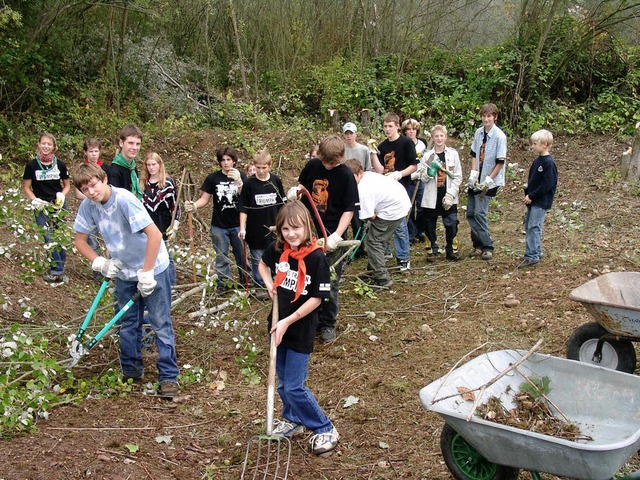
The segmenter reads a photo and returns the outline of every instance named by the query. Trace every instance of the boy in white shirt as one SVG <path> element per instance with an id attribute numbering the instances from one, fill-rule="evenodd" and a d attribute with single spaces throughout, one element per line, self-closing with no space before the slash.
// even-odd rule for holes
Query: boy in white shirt
<path id="1" fill-rule="evenodd" d="M 357 159 L 349 159 L 345 163 L 353 173 L 357 183 L 360 205 L 359 215 L 361 220 L 370 222 L 365 240 L 365 248 L 369 262 L 370 274 L 360 277 L 364 281 L 376 289 L 389 288 L 393 283 L 385 265 L 385 253 L 386 247 L 399 225 L 405 221 L 411 207 L 411 203 L 402 184 L 386 176 L 373 172 L 365 172 Z"/>

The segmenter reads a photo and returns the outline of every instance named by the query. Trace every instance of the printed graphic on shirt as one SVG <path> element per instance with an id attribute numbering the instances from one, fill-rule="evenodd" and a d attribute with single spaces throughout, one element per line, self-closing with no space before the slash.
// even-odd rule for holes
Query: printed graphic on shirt
<path id="1" fill-rule="evenodd" d="M 296 288 L 298 276 L 298 272 L 294 270 L 289 269 L 289 266 L 287 262 L 282 263 L 287 263 L 286 266 L 282 266 L 278 263 L 275 268 L 281 271 L 287 271 L 286 277 L 280 285 L 280 287 L 293 292 L 296 293 Z M 301 293 L 301 295 L 307 295 L 308 293 L 306 288 L 311 282 L 311 278 L 308 274 L 305 277 L 305 287 Z"/>
<path id="2" fill-rule="evenodd" d="M 395 151 L 392 151 L 384 155 L 384 168 L 383 173 L 386 173 L 395 171 L 395 164 L 396 162 Z"/>
<path id="3" fill-rule="evenodd" d="M 235 204 L 237 200 L 238 196 L 238 187 L 232 182 L 224 182 L 216 185 L 216 194 L 218 202 L 221 206 L 220 210 L 223 211 L 229 209 L 235 209 Z"/>
<path id="4" fill-rule="evenodd" d="M 255 199 L 256 205 L 261 206 L 276 205 L 278 201 L 277 193 L 273 192 L 274 193 L 260 194 L 256 194 Z"/>
<path id="5" fill-rule="evenodd" d="M 319 286 L 319 291 L 324 291 L 328 292 L 331 290 L 331 286 L 330 283 L 320 283 Z"/>
<path id="6" fill-rule="evenodd" d="M 313 181 L 312 197 L 317 209 L 319 213 L 325 213 L 327 209 L 329 193 L 328 190 L 329 185 L 329 181 L 325 179 L 318 179 Z"/>
<path id="7" fill-rule="evenodd" d="M 60 171 L 55 164 L 51 169 L 45 170 L 35 170 L 35 177 L 37 181 L 60 180 Z"/>

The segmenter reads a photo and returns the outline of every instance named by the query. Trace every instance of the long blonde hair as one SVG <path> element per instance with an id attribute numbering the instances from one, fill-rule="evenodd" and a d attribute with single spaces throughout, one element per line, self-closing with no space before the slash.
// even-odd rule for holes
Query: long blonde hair
<path id="1" fill-rule="evenodd" d="M 309 246 L 313 239 L 317 238 L 315 226 L 312 221 L 308 210 L 300 200 L 286 202 L 278 213 L 276 219 L 276 250 L 283 252 L 285 240 L 282 234 L 282 228 L 285 221 L 292 227 L 305 227 L 305 234 L 302 242 L 302 246 Z"/>
<path id="2" fill-rule="evenodd" d="M 149 152 L 146 156 L 143 168 L 141 170 L 140 181 L 141 189 L 144 191 L 146 184 L 150 177 L 146 164 L 148 160 L 152 160 L 158 163 L 159 167 L 158 176 L 158 184 L 160 188 L 165 188 L 167 181 L 167 175 L 165 166 L 161 156 L 155 152 Z"/>

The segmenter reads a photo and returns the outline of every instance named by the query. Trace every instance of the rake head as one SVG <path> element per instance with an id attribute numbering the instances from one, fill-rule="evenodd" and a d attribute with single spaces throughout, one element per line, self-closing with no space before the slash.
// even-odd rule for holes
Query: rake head
<path id="1" fill-rule="evenodd" d="M 241 476 L 241 480 L 272 479 L 287 479 L 291 453 L 291 444 L 289 439 L 285 437 L 264 435 L 258 435 L 253 437 L 249 440 Z"/>

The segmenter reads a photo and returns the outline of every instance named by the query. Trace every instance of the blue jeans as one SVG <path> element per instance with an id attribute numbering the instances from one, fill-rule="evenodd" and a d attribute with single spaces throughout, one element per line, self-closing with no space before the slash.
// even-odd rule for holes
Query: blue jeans
<path id="1" fill-rule="evenodd" d="M 230 266 L 231 262 L 228 253 L 230 245 L 238 268 L 240 284 L 244 285 L 246 280 L 244 266 L 243 246 L 242 242 L 238 237 L 239 227 L 227 228 L 222 228 L 211 225 L 211 236 L 214 249 L 216 255 L 215 266 L 219 281 L 226 282 L 231 280 Z"/>
<path id="2" fill-rule="evenodd" d="M 542 258 L 542 240 L 543 226 L 546 214 L 546 210 L 536 206 L 532 206 L 528 208 L 525 220 L 526 239 L 525 242 L 526 245 L 524 259 L 538 261 Z"/>
<path id="3" fill-rule="evenodd" d="M 50 243 L 52 240 L 51 230 L 57 228 L 57 223 L 63 221 L 56 219 L 51 221 L 47 212 L 41 211 L 35 213 L 35 220 L 37 225 L 43 227 L 43 235 L 45 243 Z M 50 275 L 63 275 L 66 259 L 66 250 L 59 245 L 51 249 L 51 260 Z M 66 203 L 63 208 L 66 210 Z"/>
<path id="4" fill-rule="evenodd" d="M 488 220 L 488 216 L 489 204 L 492 197 L 485 196 L 484 198 L 480 198 L 480 195 L 473 195 L 469 194 L 467 202 L 467 218 L 471 231 L 471 238 L 474 249 L 479 249 L 483 251 L 493 251 L 494 248 L 493 241 L 490 235 Z"/>
<path id="5" fill-rule="evenodd" d="M 254 281 L 257 285 L 261 287 L 265 287 L 265 284 L 263 280 L 260 275 L 258 268 L 259 263 L 266 249 L 258 249 L 250 248 L 251 265 L 251 269 Z"/>
<path id="6" fill-rule="evenodd" d="M 302 425 L 316 434 L 330 432 L 333 427 L 331 422 L 319 405 L 311 392 L 305 385 L 308 373 L 308 362 L 311 354 L 300 353 L 287 348 L 281 344 L 277 349 L 276 371 L 278 378 L 278 392 L 283 404 L 282 417 L 291 422 Z"/>
<path id="7" fill-rule="evenodd" d="M 150 296 L 139 299 L 123 316 L 120 320 L 120 361 L 124 377 L 143 378 L 144 370 L 141 350 L 142 346 L 142 329 L 145 307 L 149 315 L 144 320 L 148 322 L 157 335 L 155 341 L 159 356 L 157 361 L 158 381 L 176 381 L 179 371 L 177 364 L 174 333 L 170 316 L 171 300 L 171 289 L 168 268 L 156 276 L 157 286 Z M 117 278 L 115 291 L 118 308 L 122 309 L 127 302 L 137 293 L 137 280 L 128 281 Z"/>
<path id="8" fill-rule="evenodd" d="M 396 257 L 398 261 L 409 261 L 410 244 L 407 220 L 405 216 L 402 221 L 394 233 L 394 244 Z"/>

